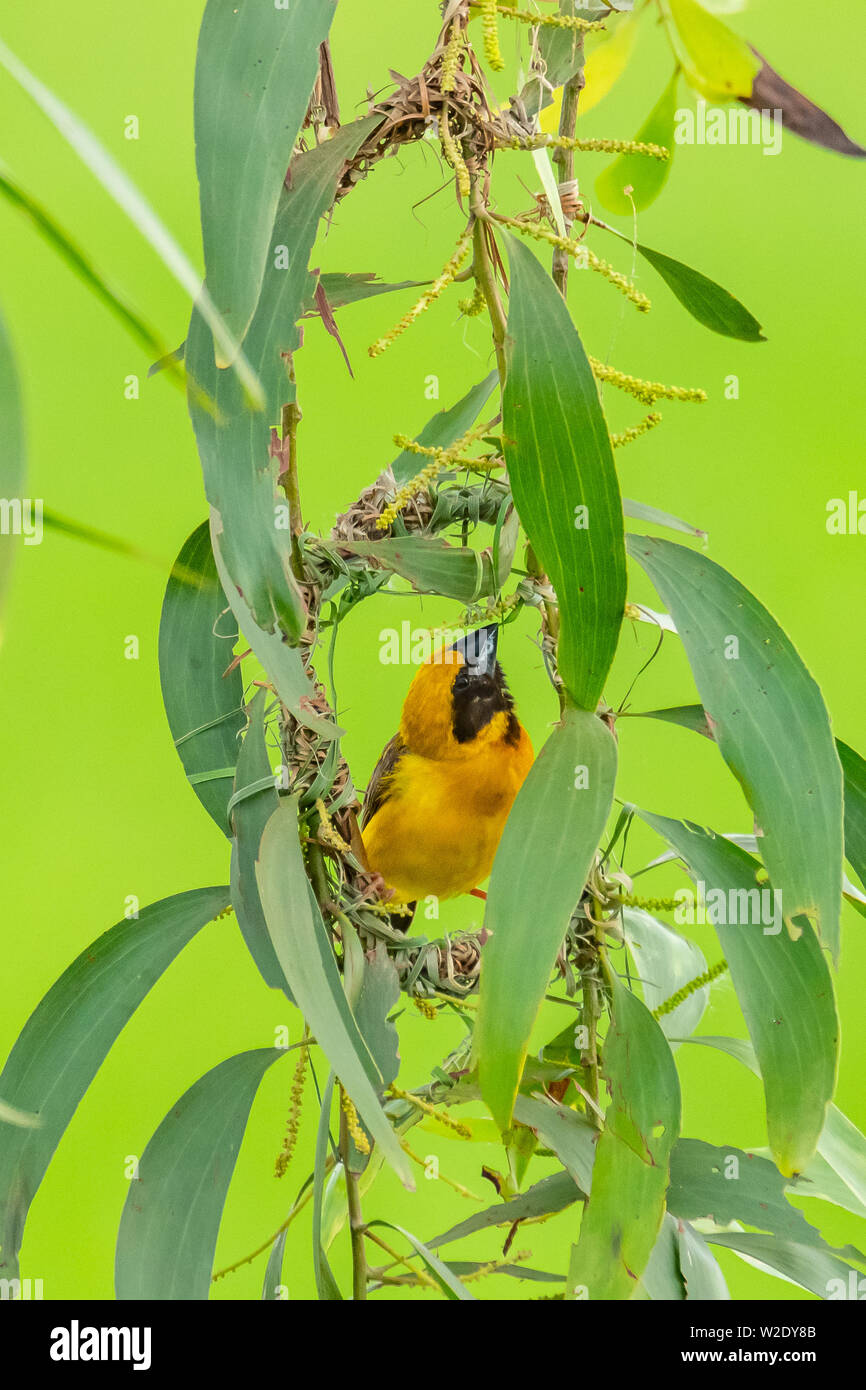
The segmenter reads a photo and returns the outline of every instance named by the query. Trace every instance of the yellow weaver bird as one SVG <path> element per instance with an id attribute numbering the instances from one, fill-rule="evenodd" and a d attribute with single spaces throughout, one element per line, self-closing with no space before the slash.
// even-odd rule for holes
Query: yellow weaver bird
<path id="1" fill-rule="evenodd" d="M 493 625 L 474 631 L 420 667 L 411 684 L 402 711 L 399 731 L 386 746 L 370 780 L 361 814 L 362 837 L 370 869 L 382 877 L 395 903 L 411 903 L 431 895 L 444 899 L 472 891 L 489 874 L 508 813 L 534 758 L 531 744 L 514 711 L 513 701 L 496 657 L 498 629 Z"/>

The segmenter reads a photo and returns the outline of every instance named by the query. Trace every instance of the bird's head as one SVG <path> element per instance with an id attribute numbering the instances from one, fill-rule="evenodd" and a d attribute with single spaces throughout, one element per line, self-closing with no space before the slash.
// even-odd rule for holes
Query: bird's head
<path id="1" fill-rule="evenodd" d="M 436 654 L 419 669 L 412 682 L 403 707 L 400 730 L 403 741 L 411 751 L 423 756 L 439 759 L 462 758 L 492 742 L 519 739 L 520 731 L 502 669 L 496 659 L 498 626 L 492 625 L 470 632 L 453 646 Z"/>

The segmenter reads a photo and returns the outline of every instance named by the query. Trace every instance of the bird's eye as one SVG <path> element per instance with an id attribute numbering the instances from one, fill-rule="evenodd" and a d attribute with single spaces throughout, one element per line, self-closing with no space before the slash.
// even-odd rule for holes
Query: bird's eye
<path id="1" fill-rule="evenodd" d="M 459 691 L 467 689 L 470 685 L 471 677 L 468 667 L 462 665 L 458 670 L 454 680 L 453 689 Z"/>

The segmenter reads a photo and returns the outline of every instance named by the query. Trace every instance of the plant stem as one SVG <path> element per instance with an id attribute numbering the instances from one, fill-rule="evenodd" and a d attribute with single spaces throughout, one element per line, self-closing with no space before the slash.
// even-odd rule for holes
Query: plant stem
<path id="1" fill-rule="evenodd" d="M 351 1172 L 349 1164 L 349 1135 L 346 1115 L 341 1107 L 339 1148 L 346 1181 L 348 1213 L 351 1241 L 353 1272 L 353 1299 L 363 1301 L 367 1300 L 367 1269 L 364 1239 L 364 1225 L 361 1205 L 359 1183 L 357 1176 Z"/>
<path id="2" fill-rule="evenodd" d="M 506 326 L 506 317 L 500 297 L 486 239 L 488 222 L 480 175 L 473 172 L 470 183 L 470 211 L 474 218 L 473 235 L 473 261 L 472 270 L 476 283 L 483 292 L 490 319 L 501 388 L 504 387 L 506 371 L 504 345 Z"/>
<path id="3" fill-rule="evenodd" d="M 281 412 L 281 428 L 284 468 L 282 484 L 289 506 L 289 518 L 291 541 L 291 563 L 294 576 L 302 582 L 305 577 L 299 542 L 303 529 L 299 482 L 297 448 L 297 426 L 303 415 L 295 400 L 283 405 Z M 290 370 L 290 379 L 294 378 Z"/>
<path id="4" fill-rule="evenodd" d="M 573 77 L 564 85 L 558 135 L 573 139 L 575 135 L 579 96 L 584 84 L 583 49 L 584 41 L 582 33 L 575 36 L 575 42 L 580 61 L 580 67 Z M 558 170 L 560 185 L 571 183 L 574 179 L 574 150 L 559 145 L 552 156 Z M 562 248 L 555 248 L 553 258 L 552 276 L 563 296 L 567 293 L 569 254 Z M 570 231 L 573 219 L 565 217 L 566 236 L 570 236 Z"/>

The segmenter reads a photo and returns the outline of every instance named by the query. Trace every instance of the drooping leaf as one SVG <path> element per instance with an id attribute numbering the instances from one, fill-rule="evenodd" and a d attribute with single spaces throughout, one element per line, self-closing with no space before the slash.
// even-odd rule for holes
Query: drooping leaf
<path id="1" fill-rule="evenodd" d="M 838 960 L 843 839 L 842 816 L 842 775 L 826 708 L 818 687 L 784 632 L 757 599 L 729 573 L 700 553 L 664 540 L 629 536 L 629 553 L 642 565 L 673 615 L 722 756 L 740 783 L 763 832 L 761 851 L 769 874 L 780 894 L 785 924 L 795 935 L 806 917 Z"/>
<path id="2" fill-rule="evenodd" d="M 256 874 L 262 906 L 276 954 L 297 1004 L 340 1081 L 352 1099 L 366 1128 L 409 1190 L 414 1189 L 405 1156 L 376 1095 L 384 1082 L 361 1034 L 343 989 L 334 954 L 318 908 L 309 890 L 300 847 L 297 817 L 297 800 L 285 797 L 270 819 L 262 836 Z"/>
<path id="3" fill-rule="evenodd" d="M 400 1234 L 410 1243 L 442 1290 L 448 1300 L 455 1301 L 477 1301 L 474 1296 L 444 1262 L 440 1261 L 428 1246 L 421 1242 L 408 1231 L 395 1223 L 383 1220 L 372 1220 L 367 1223 L 368 1227 L 381 1226 Z"/>
<path id="4" fill-rule="evenodd" d="M 469 431 L 499 380 L 498 372 L 494 371 L 469 390 L 454 406 L 436 413 L 424 427 L 415 442 L 425 447 L 448 448 Z M 409 450 L 404 450 L 393 462 L 391 470 L 398 488 L 418 473 L 424 465 L 424 458 Z"/>
<path id="5" fill-rule="evenodd" d="M 845 855 L 866 889 L 866 760 L 841 740 L 836 739 L 836 747 L 844 774 L 845 830 Z"/>
<path id="6" fill-rule="evenodd" d="M 678 1222 L 666 1211 L 656 1241 L 634 1297 L 639 1298 L 643 1296 L 653 1301 L 684 1301 L 687 1296 L 679 1262 L 679 1239 Z"/>
<path id="7" fill-rule="evenodd" d="M 207 521 L 195 529 L 182 547 L 170 575 L 163 602 L 159 633 L 159 667 L 163 701 L 174 742 L 193 791 L 224 834 L 230 834 L 226 813 L 238 749 L 238 735 L 244 724 L 242 679 L 238 667 L 226 674 L 232 661 L 231 614 L 226 638 L 216 636 L 217 624 L 228 606 L 214 563 Z"/>
<path id="8" fill-rule="evenodd" d="M 325 1165 L 329 1140 L 333 1092 L 335 1083 L 335 1074 L 331 1070 L 323 1094 L 316 1142 L 313 1195 L 313 1254 L 314 1274 L 319 1301 L 342 1301 L 342 1295 L 326 1254 L 323 1236 L 323 1215 L 325 1188 Z"/>
<path id="9" fill-rule="evenodd" d="M 485 927 L 493 933 L 483 952 L 478 1013 L 474 1037 L 482 1094 L 493 1116 L 503 1130 L 508 1128 L 533 1026 L 572 913 L 580 897 L 611 807 L 616 769 L 616 745 L 605 725 L 592 713 L 569 707 L 537 758 L 512 807 L 495 858 L 486 906 Z"/>
<path id="10" fill-rule="evenodd" d="M 13 347 L 2 315 L 0 315 L 0 436 L 4 442 L 0 454 L 0 494 L 10 508 L 17 503 L 23 508 L 25 504 L 23 494 L 26 483 L 26 460 L 23 406 Z M 22 536 L 16 534 L 8 522 L 0 528 L 0 603 L 4 602 L 15 548 L 24 542 Z"/>
<path id="11" fill-rule="evenodd" d="M 29 1207 L 68 1123 L 117 1036 L 161 974 L 197 931 L 228 905 L 229 893 L 226 887 L 210 887 L 176 895 L 144 908 L 136 920 L 123 920 L 85 949 L 49 990 L 27 1022 L 13 1048 L 0 1077 L 0 1095 L 16 1108 L 38 1115 L 41 1124 L 34 1128 L 0 1127 L 0 1272 L 17 1275 L 17 1256 Z"/>
<path id="12" fill-rule="evenodd" d="M 576 703 L 586 709 L 595 710 L 614 655 L 624 611 L 626 589 L 623 514 L 611 444 L 593 373 L 563 298 L 532 252 L 514 238 L 510 238 L 511 286 L 506 346 L 508 368 L 503 407 L 505 451 L 513 497 L 523 527 L 558 596 L 561 627 L 557 655 L 559 674 Z"/>
<path id="13" fill-rule="evenodd" d="M 678 1227 L 680 1271 L 685 1285 L 687 1301 L 730 1301 L 730 1294 L 720 1267 L 710 1252 L 703 1236 L 686 1221 L 679 1220 Z"/>
<path id="14" fill-rule="evenodd" d="M 585 1117 L 547 1097 L 532 1097 L 520 1094 L 515 1102 L 514 1117 L 518 1124 L 527 1126 L 534 1131 L 541 1145 L 552 1149 L 583 1192 L 589 1194 L 598 1132 Z"/>
<path id="15" fill-rule="evenodd" d="M 261 1297 L 262 1301 L 273 1301 L 281 1298 L 280 1290 L 283 1286 L 283 1266 L 285 1251 L 285 1245 L 288 1232 L 283 1229 L 275 1239 L 270 1252 L 264 1278 Z"/>
<path id="16" fill-rule="evenodd" d="M 642 989 L 644 1002 L 651 1013 L 686 985 L 706 971 L 707 963 L 701 950 L 696 944 L 642 909 L 626 907 L 622 909 L 622 927 Z M 662 1016 L 658 1021 L 665 1036 L 672 1040 L 690 1035 L 698 1025 L 709 1001 L 709 987 L 705 986 L 691 994 L 669 1013 Z M 671 1046 L 675 1051 L 677 1043 L 672 1041 Z"/>
<path id="17" fill-rule="evenodd" d="M 708 98 L 750 97 L 760 64 L 748 44 L 695 0 L 665 0 L 665 6 L 675 25 L 674 39 L 690 83 Z"/>
<path id="18" fill-rule="evenodd" d="M 379 942 L 375 951 L 365 956 L 363 978 L 360 993 L 353 1009 L 359 1029 L 382 1077 L 383 1086 L 387 1087 L 396 1079 L 400 1068 L 399 1036 L 395 1026 L 387 1016 L 400 999 L 400 985 L 397 970 L 383 943 Z"/>
<path id="19" fill-rule="evenodd" d="M 208 1072 L 180 1097 L 150 1139 L 139 1161 L 137 1178 L 132 1180 L 119 1227 L 115 1260 L 115 1289 L 117 1300 L 208 1300 L 215 1250 L 223 1208 L 252 1105 L 265 1070 L 286 1053 L 280 1048 L 262 1048 L 232 1056 Z"/>
<path id="20" fill-rule="evenodd" d="M 30 196 L 8 168 L 0 160 L 0 194 L 28 217 L 31 223 L 49 245 L 53 247 L 77 276 L 118 319 L 134 339 L 150 353 L 154 352 L 161 356 L 168 353 L 164 340 L 133 305 L 124 291 L 114 285 L 97 269 L 88 256 L 43 205 Z M 178 359 L 172 354 L 173 361 L 164 364 L 172 368 L 171 375 L 179 384 L 183 385 L 184 371 L 177 368 Z"/>
<path id="21" fill-rule="evenodd" d="M 783 128 L 820 147 L 856 158 L 866 158 L 866 148 L 852 140 L 837 122 L 802 93 L 783 79 L 754 48 L 753 51 L 761 66 L 755 78 L 750 98 L 741 98 L 749 106 L 759 111 L 777 112 Z"/>
<path id="22" fill-rule="evenodd" d="M 421 281 L 406 281 L 391 283 L 383 281 L 373 272 L 342 273 L 338 272 L 325 272 L 311 278 L 323 288 L 331 309 L 337 309 L 373 297 L 410 288 L 418 288 L 429 282 Z M 319 317 L 320 312 L 315 301 L 315 285 L 311 285 L 304 302 L 303 318 Z"/>
<path id="23" fill-rule="evenodd" d="M 838 1047 L 838 1025 L 829 966 L 813 931 L 805 929 L 796 941 L 783 928 L 780 915 L 763 909 L 773 902 L 772 887 L 759 879 L 760 865 L 739 847 L 692 824 L 642 812 L 638 812 L 682 857 L 693 879 L 703 886 L 708 915 L 717 934 L 757 1056 L 764 1085 L 769 1141 L 776 1164 L 786 1176 L 803 1171 L 816 1147 L 834 1089 Z"/>
<path id="24" fill-rule="evenodd" d="M 200 28 L 196 61 L 194 102 L 196 163 L 200 190 L 202 234 L 207 287 L 239 343 L 244 339 L 260 295 L 266 258 L 279 238 L 272 240 L 277 204 L 319 66 L 319 46 L 327 39 L 337 0 L 290 0 L 280 5 L 239 0 L 208 0 Z M 225 368 L 233 359 L 223 351 L 217 351 L 218 365 Z"/>
<path id="25" fill-rule="evenodd" d="M 244 941 L 266 985 L 283 990 L 292 998 L 285 976 L 276 955 L 261 905 L 255 873 L 255 866 L 265 825 L 280 803 L 267 751 L 264 720 L 267 691 L 259 689 L 249 709 L 249 724 L 239 749 L 232 796 L 231 823 L 233 832 L 230 876 L 232 903 Z"/>
<path id="26" fill-rule="evenodd" d="M 844 1299 L 857 1296 L 858 1282 L 861 1272 L 829 1252 L 768 1235 L 748 1232 L 735 1233 L 721 1232 L 708 1232 L 705 1238 L 710 1244 L 731 1249 L 758 1265 L 809 1290 L 822 1299 Z"/>
<path id="27" fill-rule="evenodd" d="M 572 1250 L 568 1289 L 585 1288 L 591 1301 L 628 1299 L 634 1295 L 655 1244 L 663 1218 L 670 1152 L 680 1132 L 680 1090 L 674 1059 L 663 1033 L 643 1003 L 611 974 L 611 1018 L 603 1049 L 603 1073 L 611 1095 L 597 1149 L 590 1198 L 582 1221 L 578 1243 Z"/>
<path id="28" fill-rule="evenodd" d="M 640 503 L 627 498 L 623 498 L 623 510 L 625 516 L 684 533 L 705 540 L 707 536 L 706 532 L 688 523 L 673 515 L 649 505 Z"/>
<path id="29" fill-rule="evenodd" d="M 802 1213 L 789 1203 L 785 1194 L 786 1179 L 770 1160 L 732 1146 L 715 1146 L 696 1139 L 680 1139 L 671 1155 L 670 1178 L 667 1206 L 672 1215 L 688 1220 L 712 1218 L 720 1227 L 736 1221 L 803 1244 L 820 1244 L 821 1234 L 808 1223 Z"/>
<path id="30" fill-rule="evenodd" d="M 341 728 L 315 710 L 312 702 L 313 688 L 304 667 L 299 647 L 290 646 L 278 630 L 269 633 L 259 627 L 239 591 L 234 590 L 231 604 L 241 632 L 272 681 L 279 697 L 298 721 L 325 739 L 336 739 L 344 732 Z M 222 536 L 213 529 L 217 521 L 211 516 L 211 540 L 213 557 L 223 592 L 229 594 L 234 588 L 222 555 Z"/>
<path id="31" fill-rule="evenodd" d="M 726 290 L 701 272 L 669 256 L 641 243 L 633 243 L 632 238 L 608 225 L 604 228 L 632 246 L 646 259 L 661 276 L 683 306 L 695 319 L 713 332 L 743 341 L 757 342 L 765 340 L 760 324 L 745 306 Z"/>
<path id="32" fill-rule="evenodd" d="M 498 586 L 489 552 L 477 551 L 469 546 L 452 545 L 440 537 L 411 535 L 403 537 L 386 537 L 381 540 L 340 542 L 340 548 L 356 555 L 375 559 L 407 580 L 420 592 L 430 592 L 471 604 L 494 593 Z"/>
<path id="33" fill-rule="evenodd" d="M 834 1103 L 827 1108 L 826 1121 L 818 1141 L 817 1152 L 849 1190 L 856 1207 L 866 1206 L 866 1138 Z M 688 1038 L 693 1043 L 716 1048 L 740 1062 L 758 1077 L 761 1073 L 755 1050 L 749 1042 L 741 1039 L 712 1035 Z M 811 1164 L 803 1170 L 804 1176 L 808 1176 Z M 807 1190 L 803 1187 L 803 1195 L 808 1195 Z"/>
<path id="34" fill-rule="evenodd" d="M 260 409 L 263 403 L 260 384 L 208 292 L 201 284 L 200 276 L 179 245 L 139 190 L 89 128 L 0 41 L 0 63 L 36 103 L 154 250 L 169 271 L 196 304 L 227 361 L 234 362 L 234 369 L 250 402 Z"/>
<path id="35" fill-rule="evenodd" d="M 629 216 L 634 205 L 639 211 L 650 205 L 661 192 L 670 174 L 674 151 L 674 131 L 679 71 L 677 67 L 659 100 L 634 138 L 638 142 L 657 145 L 670 151 L 667 160 L 660 160 L 650 156 L 632 153 L 621 154 L 596 178 L 596 191 L 604 206 L 614 213 Z M 630 198 L 622 191 L 628 186 L 633 190 Z"/>
<path id="36" fill-rule="evenodd" d="M 244 628 L 242 618 L 251 615 L 265 635 L 282 629 L 296 644 L 307 617 L 291 564 L 291 543 L 286 500 L 278 485 L 278 462 L 271 451 L 271 427 L 281 422 L 282 406 L 293 402 L 295 392 L 284 355 L 298 347 L 297 321 L 301 312 L 310 256 L 321 215 L 331 206 L 341 170 L 371 127 L 370 118 L 343 128 L 333 138 L 292 162 L 292 187 L 281 194 L 273 230 L 274 244 L 289 250 L 268 260 L 258 305 L 245 340 L 245 351 L 262 381 L 266 410 L 251 415 L 233 374 L 216 368 L 211 330 L 194 310 L 184 350 L 187 367 L 201 388 L 217 403 L 219 421 L 190 400 L 190 411 L 202 465 L 206 495 L 216 518 L 212 520 L 212 536 L 219 532 L 222 558 L 231 582 L 222 579 L 226 595 L 250 644 L 255 648 L 254 633 Z M 266 658 L 259 657 L 272 677 Z"/>
<path id="37" fill-rule="evenodd" d="M 439 1236 L 427 1241 L 428 1247 L 439 1247 L 477 1232 L 500 1225 L 509 1225 L 527 1219 L 555 1214 L 568 1208 L 580 1199 L 582 1193 L 568 1172 L 561 1171 L 540 1181 L 509 1201 L 502 1201 L 465 1219 Z"/>

